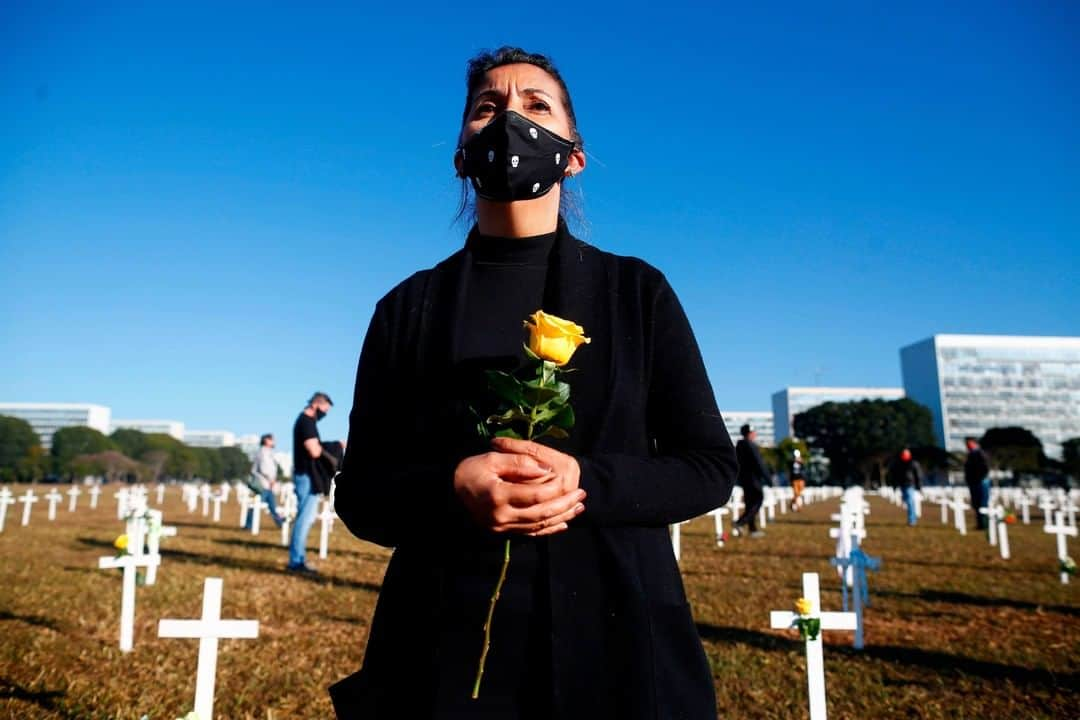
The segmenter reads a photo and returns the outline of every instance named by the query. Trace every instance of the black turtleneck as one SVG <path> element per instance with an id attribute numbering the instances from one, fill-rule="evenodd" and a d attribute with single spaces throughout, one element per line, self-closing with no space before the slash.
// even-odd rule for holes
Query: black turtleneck
<path id="1" fill-rule="evenodd" d="M 464 310 L 455 331 L 456 364 L 483 385 L 483 368 L 513 370 L 520 367 L 526 358 L 522 348 L 527 339 L 524 320 L 542 306 L 549 258 L 558 234 L 554 233 L 522 238 L 506 238 L 473 234 L 467 244 L 471 262 L 468 285 L 464 290 Z M 512 539 L 511 564 L 495 619 L 500 636 L 499 658 L 517 666 L 511 673 L 517 675 L 515 720 L 550 717 L 550 607 L 546 574 L 547 558 L 544 542 L 518 535 Z M 471 398 L 478 406 L 483 405 L 479 398 Z"/>
<path id="2" fill-rule="evenodd" d="M 527 336 L 522 325 L 526 318 L 542 306 L 548 261 L 556 237 L 554 233 L 522 238 L 507 238 L 473 234 L 467 245 L 472 261 L 461 321 L 456 329 L 456 361 L 477 364 L 486 359 L 497 359 L 496 364 L 504 367 L 510 358 L 522 359 L 524 355 L 521 348 Z"/>

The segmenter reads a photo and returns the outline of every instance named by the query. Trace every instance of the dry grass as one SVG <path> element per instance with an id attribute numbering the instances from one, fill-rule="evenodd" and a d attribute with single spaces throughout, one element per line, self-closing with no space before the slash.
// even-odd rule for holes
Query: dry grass
<path id="1" fill-rule="evenodd" d="M 338 524 L 320 580 L 284 575 L 285 551 L 272 524 L 257 539 L 239 529 L 237 506 L 230 505 L 220 526 L 185 510 L 174 487 L 166 499 L 166 522 L 179 526 L 180 536 L 163 540 L 164 561 L 156 586 L 138 589 L 134 652 L 124 655 L 118 651 L 119 573 L 96 570 L 97 557 L 111 553 L 111 542 L 121 529 L 110 497 L 91 513 L 83 496 L 79 512 L 69 515 L 64 502 L 52 524 L 38 502 L 30 528 L 19 527 L 20 505 L 12 507 L 0 543 L 0 718 L 98 718 L 172 720 L 190 709 L 193 698 L 197 642 L 155 638 L 158 618 L 194 618 L 200 614 L 203 577 L 224 577 L 223 617 L 260 620 L 260 639 L 221 643 L 215 712 L 219 718 L 323 718 L 333 716 L 325 687 L 359 666 L 388 552 L 353 538 Z M 1012 527 L 1013 560 L 1006 562 L 976 533 L 963 537 L 939 523 L 934 505 L 920 528 L 908 529 L 899 510 L 874 498 L 866 551 L 883 558 L 883 569 L 870 579 L 873 604 L 866 616 L 866 649 L 852 650 L 850 633 L 827 633 L 826 663 L 830 713 L 833 718 L 1012 718 L 1076 717 L 1080 674 L 1080 583 L 1062 587 L 1057 578 L 1053 538 L 1041 532 L 1041 523 Z M 835 501 L 777 518 L 764 539 L 733 539 L 723 550 L 712 547 L 711 522 L 701 519 L 683 528 L 683 573 L 714 674 L 721 716 L 733 718 L 806 717 L 803 652 L 791 633 L 768 630 L 768 610 L 787 608 L 800 593 L 802 571 L 821 571 L 825 609 L 840 609 L 839 584 L 827 561 L 833 547 L 826 530 Z"/>

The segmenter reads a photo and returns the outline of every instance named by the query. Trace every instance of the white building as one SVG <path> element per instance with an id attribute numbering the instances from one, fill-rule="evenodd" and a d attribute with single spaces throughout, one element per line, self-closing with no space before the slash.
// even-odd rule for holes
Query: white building
<path id="1" fill-rule="evenodd" d="M 750 424 L 758 433 L 757 442 L 760 446 L 771 447 L 774 443 L 774 422 L 773 413 L 766 411 L 721 411 L 729 435 L 734 443 L 741 438 L 740 429 L 744 424 Z"/>
<path id="2" fill-rule="evenodd" d="M 903 381 L 908 396 L 929 408 L 934 418 L 934 430 L 939 444 L 951 451 L 963 451 L 965 436 L 979 437 L 990 427 L 1021 426 L 1033 432 L 1042 442 L 1047 455 L 1061 458 L 1061 442 L 1080 435 L 1080 337 L 1050 337 L 971 335 L 936 335 L 900 350 Z"/>
<path id="3" fill-rule="evenodd" d="M 4 415 L 19 418 L 28 422 L 39 436 L 42 447 L 47 450 L 51 449 L 53 433 L 57 430 L 65 427 L 84 426 L 92 428 L 106 434 L 110 432 L 111 409 L 106 406 L 91 404 L 53 403 L 0 403 L 0 415 Z"/>
<path id="4" fill-rule="evenodd" d="M 126 420 L 116 419 L 110 423 L 110 433 L 118 429 L 130 429 L 149 434 L 165 434 L 183 442 L 185 435 L 185 427 L 183 421 L 170 420 L 136 419 Z"/>
<path id="5" fill-rule="evenodd" d="M 870 399 L 897 400 L 906 396 L 903 388 L 873 387 L 789 387 L 773 394 L 772 399 L 774 431 L 774 437 L 777 444 L 785 437 L 794 436 L 792 424 L 795 415 L 818 405 L 828 402 L 844 403 Z"/>
<path id="6" fill-rule="evenodd" d="M 192 447 L 212 448 L 231 447 L 237 444 L 234 432 L 223 430 L 185 430 L 184 435 L 183 442 Z"/>

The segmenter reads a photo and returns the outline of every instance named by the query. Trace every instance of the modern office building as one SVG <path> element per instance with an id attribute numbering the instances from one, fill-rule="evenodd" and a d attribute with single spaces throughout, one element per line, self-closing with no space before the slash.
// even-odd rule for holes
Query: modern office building
<path id="1" fill-rule="evenodd" d="M 757 443 L 762 446 L 771 447 L 774 443 L 774 428 L 773 413 L 766 411 L 721 411 L 729 435 L 734 443 L 741 438 L 740 431 L 741 425 L 749 424 L 758 432 Z"/>
<path id="2" fill-rule="evenodd" d="M 828 402 L 853 402 L 866 399 L 896 400 L 904 397 L 905 393 L 903 388 L 873 387 L 788 387 L 773 394 L 772 399 L 774 431 L 775 442 L 779 443 L 782 439 L 793 435 L 793 419 L 795 415 L 818 405 Z"/>
<path id="3" fill-rule="evenodd" d="M 237 444 L 234 432 L 223 430 L 185 430 L 183 442 L 193 447 L 212 448 L 231 447 Z"/>
<path id="4" fill-rule="evenodd" d="M 989 335 L 937 335 L 902 348 L 900 352 L 903 383 L 909 397 L 928 407 L 933 415 L 936 440 L 949 451 L 963 451 L 965 436 L 979 437 L 991 427 L 1020 426 L 1032 431 L 1041 441 L 1048 456 L 1061 458 L 1061 442 L 1080 435 L 1080 337 L 995 336 Z"/>
<path id="5" fill-rule="evenodd" d="M 124 420 L 112 420 L 110 432 L 120 429 L 131 429 L 150 434 L 165 434 L 184 442 L 185 432 L 184 422 L 173 420 L 155 420 L 151 419 L 143 420 L 138 419 Z"/>
<path id="6" fill-rule="evenodd" d="M 245 454 L 254 459 L 259 447 L 260 434 L 247 434 L 236 436 L 234 444 L 242 450 Z"/>
<path id="7" fill-rule="evenodd" d="M 111 409 L 106 406 L 91 404 L 54 403 L 0 403 L 0 415 L 4 415 L 19 418 L 28 422 L 39 436 L 42 447 L 47 450 L 51 449 L 53 433 L 62 428 L 76 426 L 87 426 L 106 434 L 110 432 Z"/>

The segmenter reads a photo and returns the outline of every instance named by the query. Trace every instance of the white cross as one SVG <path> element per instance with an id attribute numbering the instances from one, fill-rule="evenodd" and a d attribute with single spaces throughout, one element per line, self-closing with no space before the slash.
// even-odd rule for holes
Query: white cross
<path id="1" fill-rule="evenodd" d="M 954 515 L 955 526 L 961 535 L 966 535 L 966 519 L 965 512 L 969 507 L 958 491 L 954 496 L 952 503 Z"/>
<path id="2" fill-rule="evenodd" d="M 724 539 L 723 520 L 723 516 L 729 512 L 728 508 L 724 507 L 720 507 L 711 511 L 709 513 L 714 519 L 714 530 L 716 543 L 718 547 L 724 547 L 725 543 Z"/>
<path id="3" fill-rule="evenodd" d="M 320 534 L 320 544 L 319 555 L 320 559 L 327 559 L 328 537 L 336 514 L 329 500 L 323 502 L 323 508 L 318 517 L 321 523 Z"/>
<path id="4" fill-rule="evenodd" d="M 99 569 L 123 568 L 120 628 L 120 651 L 128 652 L 132 650 L 133 643 L 135 602 L 136 572 L 138 567 L 147 567 L 160 563 L 160 557 L 146 554 L 139 555 L 125 554 L 118 557 L 99 557 Z"/>
<path id="5" fill-rule="evenodd" d="M 297 500 L 294 492 L 290 492 L 286 497 L 280 508 L 281 508 L 280 514 L 283 520 L 281 528 L 282 533 L 281 546 L 289 546 L 290 534 L 289 530 L 291 521 L 294 519 L 297 513 Z M 293 484 L 289 483 L 290 487 Z"/>
<path id="6" fill-rule="evenodd" d="M 124 488 L 114 493 L 114 497 L 117 501 L 117 519 L 122 520 L 130 513 L 129 504 L 129 493 L 128 489 Z"/>
<path id="7" fill-rule="evenodd" d="M 218 648 L 218 639 L 227 638 L 253 639 L 258 637 L 259 622 L 255 620 L 220 620 L 222 588 L 222 578 L 205 578 L 202 617 L 198 620 L 163 619 L 159 621 L 158 636 L 164 638 L 182 638 L 199 639 L 199 649 L 194 710 L 201 720 L 212 720 Z"/>
<path id="8" fill-rule="evenodd" d="M 1000 506 L 990 506 L 978 509 L 979 513 L 987 516 L 988 526 L 988 532 L 989 544 L 992 546 L 997 546 L 997 532 L 998 520 L 1004 517 L 1004 509 Z"/>
<path id="9" fill-rule="evenodd" d="M 221 520 L 221 506 L 225 499 L 224 495 L 221 493 L 217 493 L 212 496 L 212 501 L 214 506 L 212 519 L 215 523 L 219 523 Z"/>
<path id="10" fill-rule="evenodd" d="M 1055 524 L 1044 526 L 1044 532 L 1057 535 L 1057 555 L 1060 562 L 1068 557 L 1067 553 L 1066 536 L 1077 536 L 1078 532 L 1077 528 L 1066 525 L 1063 521 L 1063 515 L 1060 510 L 1055 513 Z M 1060 579 L 1062 584 L 1069 584 L 1069 574 L 1063 571 L 1060 574 Z"/>
<path id="11" fill-rule="evenodd" d="M 256 495 L 252 501 L 250 509 L 252 517 L 251 531 L 252 535 L 258 535 L 260 531 L 260 525 L 262 512 L 267 506 L 263 501 L 261 495 Z"/>
<path id="12" fill-rule="evenodd" d="M 98 498 L 101 492 L 100 485 L 95 484 L 90 487 L 89 492 L 91 499 L 90 509 L 96 509 L 98 501 Z"/>
<path id="13" fill-rule="evenodd" d="M 1039 508 L 1043 511 L 1044 522 L 1044 526 L 1049 526 L 1050 524 L 1052 514 L 1056 506 L 1052 497 L 1048 494 L 1044 494 L 1039 504 Z"/>
<path id="14" fill-rule="evenodd" d="M 742 499 L 742 492 L 741 488 L 737 487 L 733 491 L 732 496 L 729 503 L 733 519 L 737 520 L 744 506 Z"/>
<path id="15" fill-rule="evenodd" d="M 210 492 L 210 486 L 207 484 L 203 484 L 199 490 L 202 501 L 202 515 L 205 517 L 209 516 L 210 512 L 209 508 Z"/>
<path id="16" fill-rule="evenodd" d="M 73 484 L 66 493 L 69 497 L 69 512 L 74 512 L 76 508 L 78 496 L 81 494 L 81 490 L 75 485 Z"/>
<path id="17" fill-rule="evenodd" d="M 822 637 L 820 632 L 814 640 L 807 638 L 805 642 L 807 659 L 807 672 L 810 716 L 811 720 L 826 720 L 826 701 L 823 660 Z M 809 618 L 821 618 L 821 631 L 830 630 L 855 630 L 857 626 L 856 613 L 846 612 L 820 612 L 819 579 L 817 573 L 803 573 L 803 597 L 810 602 Z M 771 611 L 770 616 L 770 626 L 775 629 L 785 629 L 794 627 L 800 616 L 791 611 Z"/>
<path id="18" fill-rule="evenodd" d="M 936 501 L 939 503 L 941 512 L 941 524 L 947 524 L 948 520 L 948 514 L 950 501 L 946 494 L 941 494 Z"/>
<path id="19" fill-rule="evenodd" d="M 1062 509 L 1067 513 L 1067 517 L 1068 525 L 1072 527 L 1076 527 L 1076 512 L 1080 509 L 1070 500 L 1065 501 L 1067 502 Z"/>
<path id="20" fill-rule="evenodd" d="M 219 492 L 223 497 L 223 501 L 226 502 L 228 501 L 230 495 L 231 487 L 227 482 L 221 482 Z"/>
<path id="21" fill-rule="evenodd" d="M 11 492 L 7 487 L 0 488 L 0 532 L 2 532 L 5 524 L 6 517 L 8 506 L 16 503 L 17 501 L 13 496 Z"/>
<path id="22" fill-rule="evenodd" d="M 26 492 L 18 501 L 24 503 L 24 506 L 22 518 L 22 526 L 28 526 L 29 522 L 32 504 L 38 501 L 38 499 L 29 488 Z"/>
<path id="23" fill-rule="evenodd" d="M 148 531 L 146 537 L 147 554 L 158 556 L 160 551 L 160 541 L 162 537 L 173 537 L 177 535 L 177 528 L 173 526 L 163 526 L 163 513 L 158 510 L 147 510 L 150 517 Z M 156 582 L 156 574 L 158 565 L 152 565 L 147 569 L 146 584 L 153 586 Z"/>
<path id="24" fill-rule="evenodd" d="M 251 503 L 250 495 L 238 492 L 238 501 L 240 505 L 240 520 L 239 524 L 242 529 L 245 526 L 247 517 L 248 510 Z"/>
<path id="25" fill-rule="evenodd" d="M 1025 493 L 1021 493 L 1017 503 L 1021 506 L 1022 520 L 1025 525 L 1030 524 L 1030 514 L 1029 507 L 1033 504 L 1033 500 Z"/>
<path id="26" fill-rule="evenodd" d="M 156 488 L 157 498 L 157 504 L 162 506 L 163 502 L 166 487 L 163 483 L 159 483 Z"/>
<path id="27" fill-rule="evenodd" d="M 62 501 L 63 497 L 54 487 L 43 497 L 49 502 L 48 517 L 49 521 L 54 521 L 56 517 L 56 505 Z"/>

